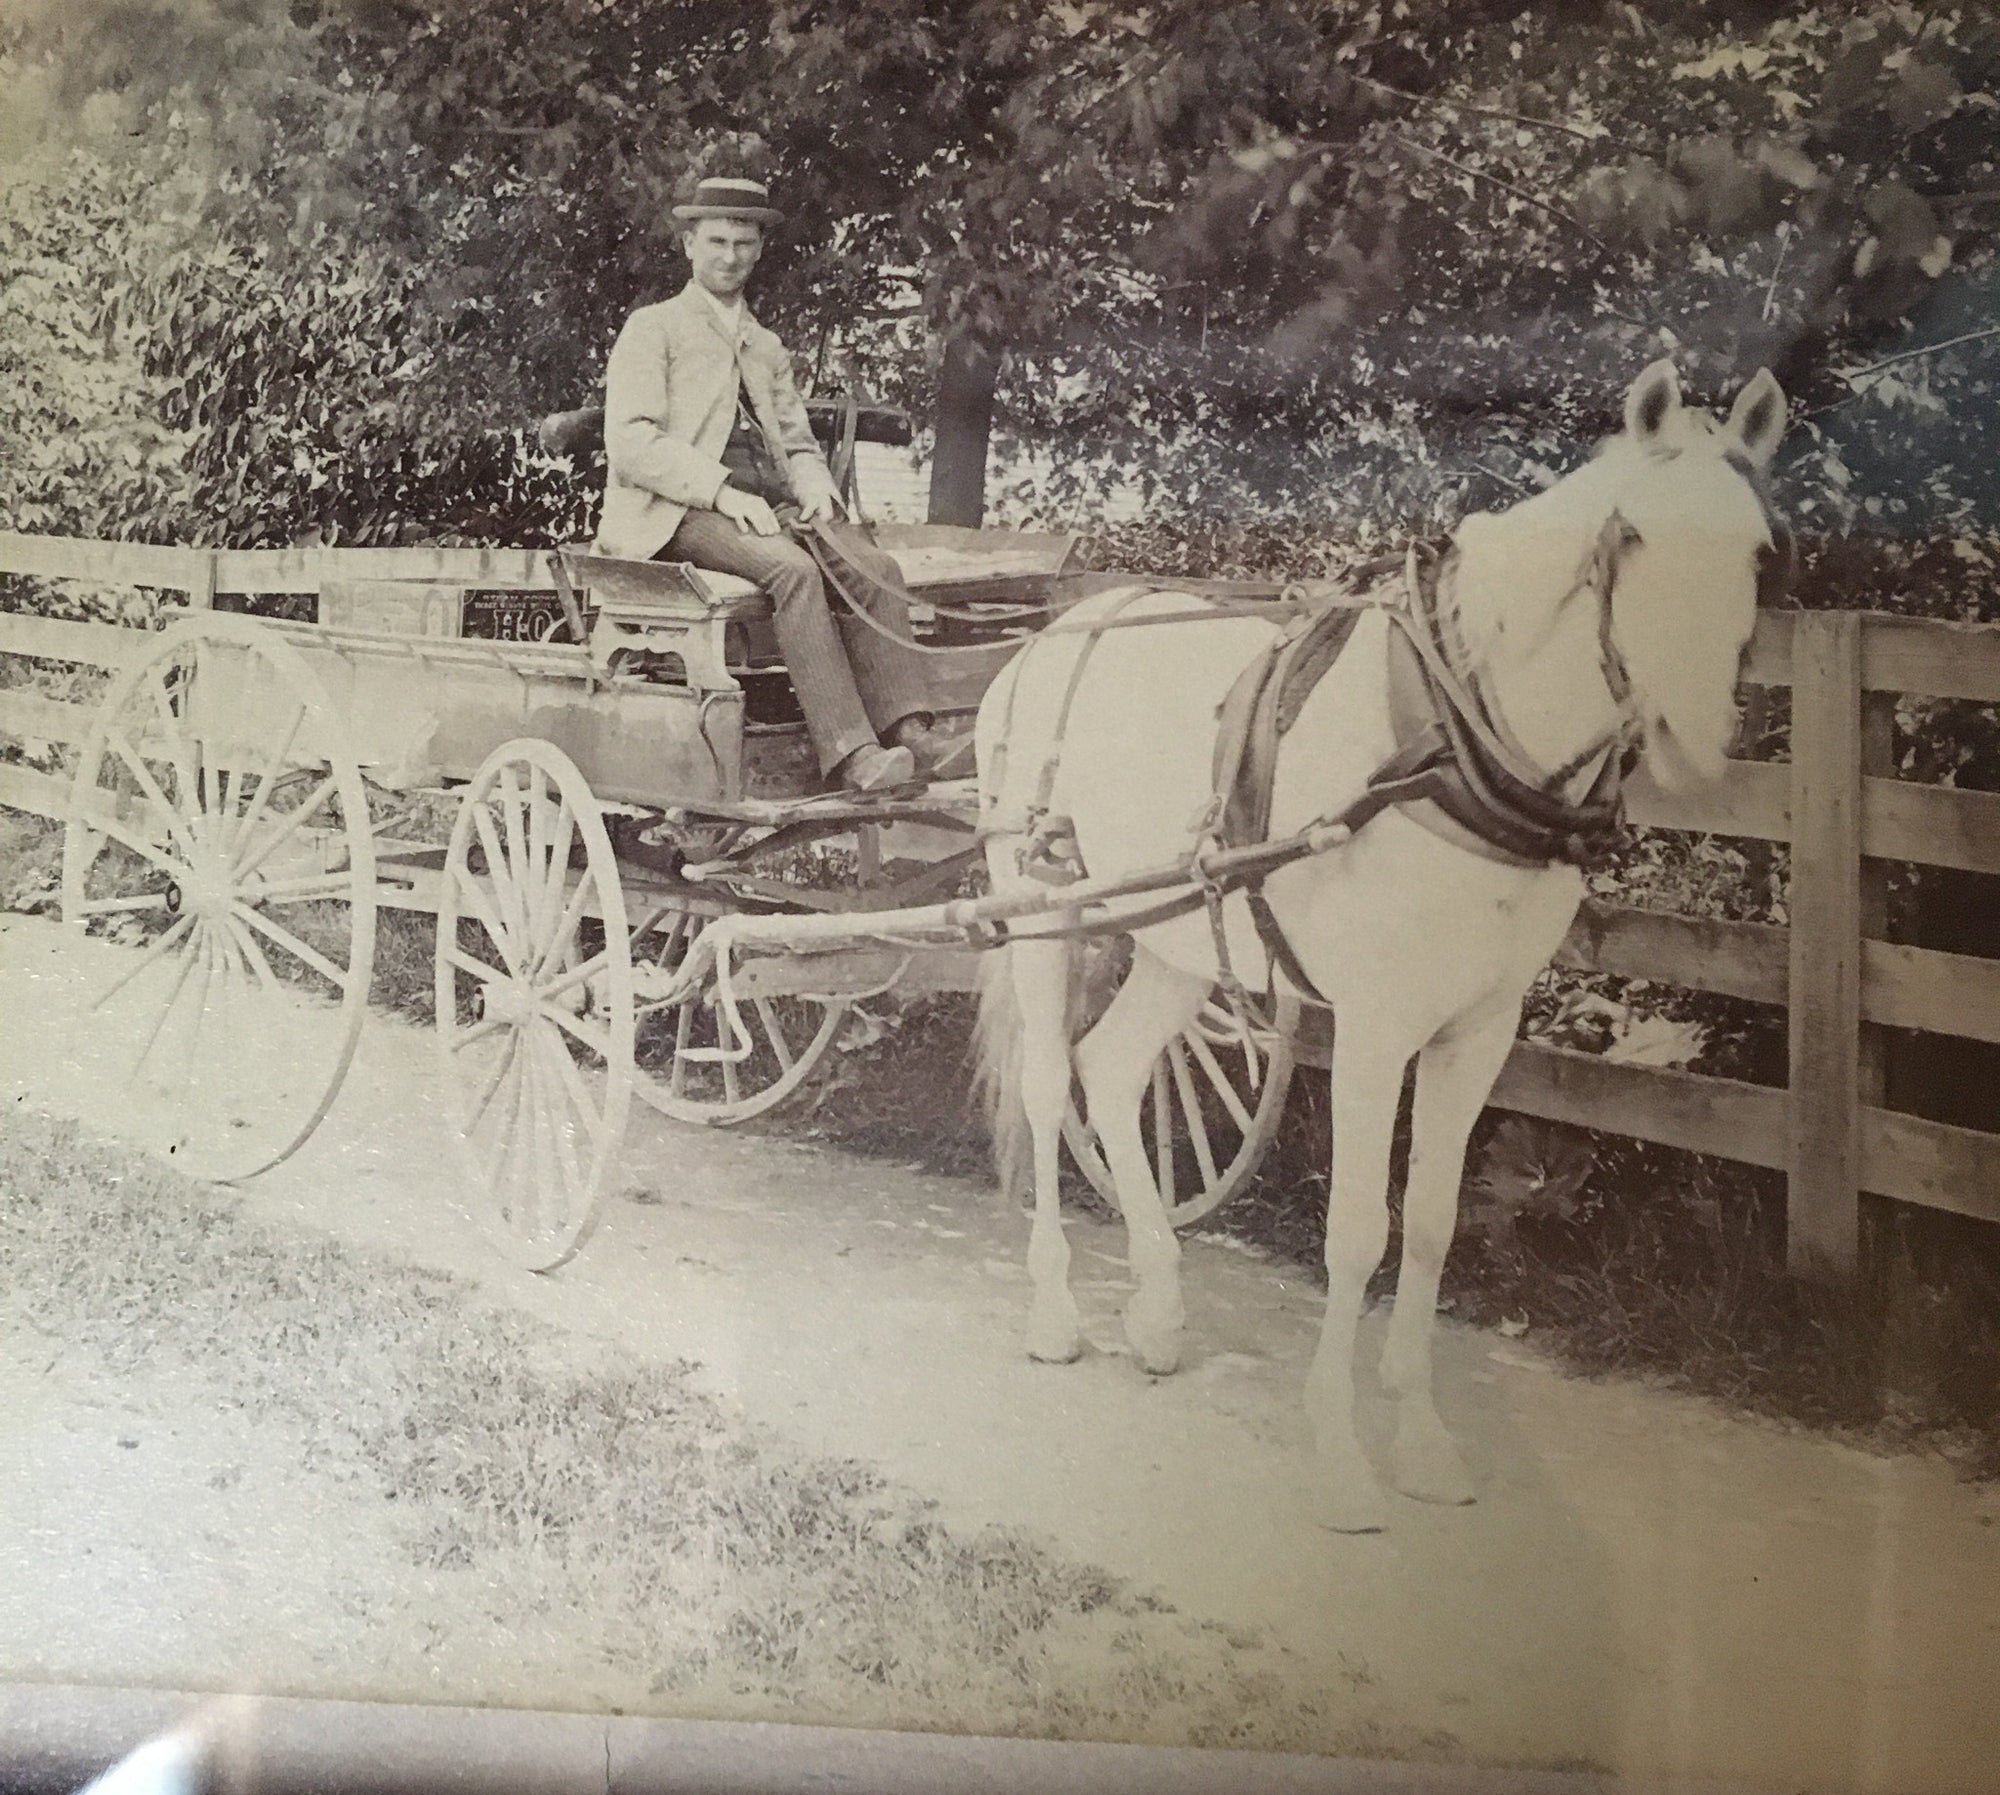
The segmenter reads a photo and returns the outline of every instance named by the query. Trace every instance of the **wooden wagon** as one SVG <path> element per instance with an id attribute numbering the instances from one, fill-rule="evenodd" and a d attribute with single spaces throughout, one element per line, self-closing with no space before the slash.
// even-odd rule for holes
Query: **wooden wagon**
<path id="1" fill-rule="evenodd" d="M 915 944 L 831 940 L 804 919 L 873 916 L 976 891 L 982 879 L 968 733 L 981 693 L 1023 638 L 1102 585 L 1066 536 L 920 526 L 879 531 L 907 575 L 942 730 L 966 738 L 965 776 L 868 797 L 823 792 L 761 596 L 745 582 L 683 566 L 520 551 L 313 550 L 211 556 L 212 594 L 168 630 L 133 635 L 76 761 L 67 805 L 62 910 L 79 932 L 122 939 L 128 952 L 106 954 L 92 1005 L 102 1052 L 129 1060 L 117 1101 L 159 1112 L 156 1135 L 190 1171 L 238 1180 L 296 1151 L 327 1112 L 352 1059 L 371 987 L 379 906 L 435 912 L 435 1014 L 446 1103 L 470 1206 L 517 1259 L 547 1267 L 575 1252 L 595 1218 L 634 1096 L 678 1121 L 727 1125 L 764 1114 L 805 1086 L 871 994 L 970 986 L 972 957 Z M 1289 1044 L 1203 1023 L 1162 1056 L 1149 1123 L 1162 1184 L 1179 1221 L 1198 1219 L 1247 1182 L 1276 1127 L 1291 1067 Z M 796 920 L 815 951 L 689 962 L 704 925 L 721 916 Z M 1108 1194 L 1110 1181 L 1085 1128 L 1072 1118 L 1070 1142 L 1085 1173 Z"/>

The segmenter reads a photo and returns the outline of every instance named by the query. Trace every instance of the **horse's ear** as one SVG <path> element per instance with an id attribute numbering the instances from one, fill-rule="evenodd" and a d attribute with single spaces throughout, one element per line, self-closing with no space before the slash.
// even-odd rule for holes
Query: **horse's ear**
<path id="1" fill-rule="evenodd" d="M 1670 358 L 1662 358 L 1646 368 L 1635 380 L 1626 397 L 1624 414 L 1627 433 L 1639 444 L 1649 445 L 1656 441 L 1669 420 L 1681 408 L 1681 392 L 1677 368 Z"/>
<path id="2" fill-rule="evenodd" d="M 1767 465 L 1785 431 L 1788 419 L 1787 399 L 1776 379 L 1767 367 L 1760 371 L 1745 387 L 1733 406 L 1727 426 L 1752 463 L 1760 468 Z"/>

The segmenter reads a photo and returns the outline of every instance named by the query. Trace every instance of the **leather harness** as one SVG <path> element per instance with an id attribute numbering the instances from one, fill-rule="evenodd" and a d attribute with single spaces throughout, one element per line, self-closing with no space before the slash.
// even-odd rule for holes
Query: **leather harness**
<path id="1" fill-rule="evenodd" d="M 1637 759 L 1629 680 L 1610 631 L 1611 593 L 1619 557 L 1635 538 L 1619 519 L 1561 604 L 1588 587 L 1598 597 L 1601 670 L 1624 719 L 1620 730 L 1551 774 L 1538 773 L 1512 745 L 1471 682 L 1452 667 L 1437 595 L 1447 557 L 1413 547 L 1406 568 L 1407 603 L 1378 594 L 1342 595 L 1291 627 L 1245 669 L 1222 703 L 1213 766 L 1215 800 L 1210 838 L 1226 848 L 1267 840 L 1279 747 L 1310 694 L 1338 658 L 1362 615 L 1379 610 L 1390 620 L 1388 660 L 1389 704 L 1397 744 L 1353 803 L 1330 819 L 1354 833 L 1391 806 L 1407 806 L 1414 821 L 1469 851 L 1519 868 L 1590 864 L 1611 846 L 1622 824 L 1621 784 Z M 1263 894 L 1261 876 L 1239 884 L 1265 950 L 1302 996 L 1324 1003 Z M 1584 796 L 1572 801 L 1562 789 L 1600 753 L 1603 761 Z M 1212 922 L 1229 981 L 1218 894 L 1210 900 Z"/>

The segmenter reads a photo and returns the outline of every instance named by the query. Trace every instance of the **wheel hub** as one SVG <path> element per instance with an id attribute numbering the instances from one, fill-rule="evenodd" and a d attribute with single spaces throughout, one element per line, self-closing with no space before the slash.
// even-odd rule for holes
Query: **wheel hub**
<path id="1" fill-rule="evenodd" d="M 539 998 L 532 985 L 525 981 L 512 978 L 490 984 L 485 988 L 484 1012 L 486 1017 L 519 1026 L 539 1014 L 541 1006 Z"/>
<path id="2" fill-rule="evenodd" d="M 204 850 L 189 864 L 178 888 L 178 904 L 174 905 L 203 920 L 220 921 L 229 917 L 237 893 L 233 869 L 226 860 L 212 851 Z"/>

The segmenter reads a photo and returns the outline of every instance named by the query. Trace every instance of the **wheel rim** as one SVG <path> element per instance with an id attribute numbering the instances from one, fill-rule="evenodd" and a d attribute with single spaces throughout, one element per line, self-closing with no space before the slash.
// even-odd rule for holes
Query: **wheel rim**
<path id="1" fill-rule="evenodd" d="M 527 740 L 503 746 L 482 765 L 464 796 L 447 852 L 437 936 L 435 1006 L 455 1156 L 468 1206 L 507 1255 L 533 1270 L 549 1270 L 575 1254 L 594 1226 L 624 1132 L 632 1085 L 634 1015 L 623 891 L 598 806 L 574 763 L 550 744 Z"/>
<path id="2" fill-rule="evenodd" d="M 1210 1000 L 1195 1023 L 1171 1042 L 1154 1066 L 1149 1092 L 1142 1104 L 1142 1135 L 1168 1217 L 1177 1229 L 1197 1223 L 1241 1191 L 1251 1180 L 1279 1126 L 1293 1066 L 1292 1038 L 1299 1012 L 1295 1000 L 1279 999 L 1274 1030 L 1256 1032 L 1255 1075 L 1233 1018 L 1222 1004 Z M 1064 1141 L 1099 1196 L 1116 1205 L 1116 1188 L 1093 1133 L 1073 1103 L 1064 1119 Z"/>
<path id="3" fill-rule="evenodd" d="M 703 1059 L 698 1055 L 725 1045 L 741 1049 L 743 1041 L 731 1039 L 711 982 L 690 997 L 648 1011 L 639 1043 L 643 1064 L 637 1089 L 642 1100 L 675 1120 L 712 1126 L 729 1126 L 765 1114 L 790 1098 L 806 1083 L 830 1049 L 853 1005 L 845 999 L 760 995 L 739 1000 L 738 1011 L 750 1051 L 740 1059 Z M 653 976 L 671 974 L 680 964 L 706 918 L 674 905 L 652 913 L 634 934 L 634 954 Z"/>
<path id="4" fill-rule="evenodd" d="M 365 790 L 339 720 L 306 660 L 266 623 L 216 613 L 174 627 L 111 685 L 76 767 L 64 840 L 63 909 L 94 984 L 85 1012 L 89 1029 L 117 1045 L 92 1054 L 101 1088 L 92 1106 L 165 1151 L 190 1174 L 222 1180 L 249 1178 L 293 1153 L 324 1117 L 352 1059 L 366 1009 L 375 935 L 375 872 Z"/>

